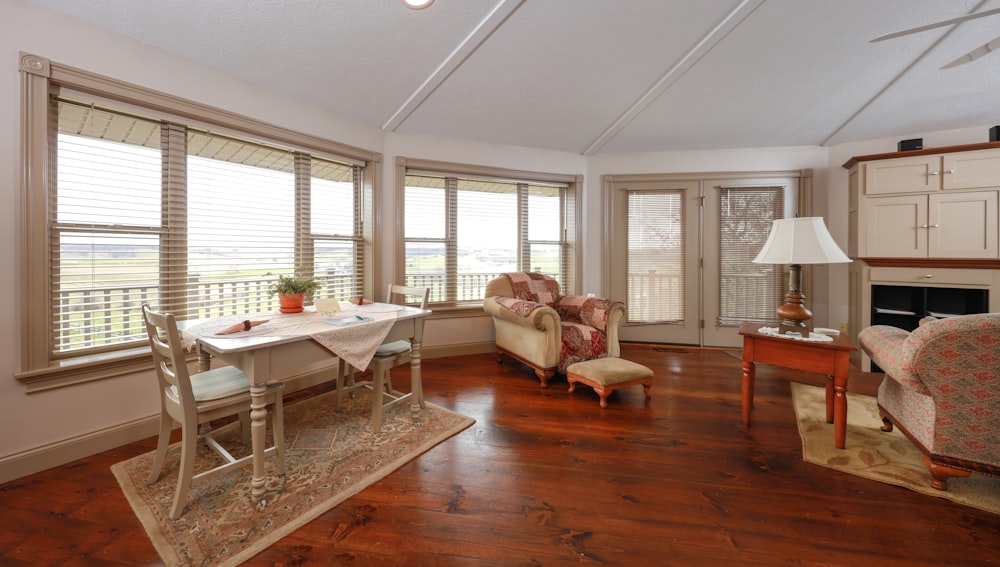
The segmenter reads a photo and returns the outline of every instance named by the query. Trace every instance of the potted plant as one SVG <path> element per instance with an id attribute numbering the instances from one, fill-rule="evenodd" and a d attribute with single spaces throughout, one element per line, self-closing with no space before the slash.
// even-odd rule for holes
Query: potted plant
<path id="1" fill-rule="evenodd" d="M 271 284 L 269 288 L 270 294 L 278 294 L 280 303 L 280 311 L 283 313 L 297 313 L 302 311 L 306 294 L 310 296 L 317 291 L 320 285 L 316 279 L 311 277 L 302 277 L 279 275 L 277 281 Z"/>

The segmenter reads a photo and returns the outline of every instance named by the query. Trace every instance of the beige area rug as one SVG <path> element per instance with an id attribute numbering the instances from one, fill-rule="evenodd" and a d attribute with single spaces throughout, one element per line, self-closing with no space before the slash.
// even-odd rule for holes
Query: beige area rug
<path id="1" fill-rule="evenodd" d="M 947 491 L 940 491 L 929 486 L 931 476 L 922 461 L 921 453 L 912 442 L 896 429 L 889 433 L 882 431 L 875 397 L 848 393 L 848 417 L 845 450 L 835 449 L 833 425 L 825 422 L 825 388 L 792 382 L 792 396 L 803 446 L 803 457 L 805 461 L 877 481 L 903 487 L 924 494 L 948 499 L 958 503 L 1000 514 L 1000 478 L 976 474 L 963 478 L 949 478 Z"/>
<path id="2" fill-rule="evenodd" d="M 346 395 L 342 411 L 336 411 L 334 391 L 285 406 L 286 476 L 268 478 L 267 506 L 257 507 L 249 502 L 251 466 L 194 483 L 187 508 L 179 519 L 172 521 L 167 517 L 176 485 L 179 451 L 169 451 L 164 473 L 156 484 L 146 485 L 153 452 L 115 464 L 111 468 L 131 506 L 166 565 L 230 566 L 239 564 L 441 442 L 474 424 L 473 419 L 428 403 L 418 422 L 413 421 L 409 406 L 398 406 L 384 414 L 382 433 L 374 434 L 369 427 L 370 391 L 363 389 L 352 399 Z M 226 447 L 240 446 L 238 428 L 218 436 Z M 201 462 L 213 458 L 215 454 L 203 447 L 198 450 Z M 267 459 L 269 472 L 273 460 Z"/>

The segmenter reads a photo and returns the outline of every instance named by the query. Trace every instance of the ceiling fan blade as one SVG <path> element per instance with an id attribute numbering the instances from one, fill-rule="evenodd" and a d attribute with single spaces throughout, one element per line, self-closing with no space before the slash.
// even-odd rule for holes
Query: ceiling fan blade
<path id="1" fill-rule="evenodd" d="M 975 49 L 940 68 L 943 69 L 948 69 L 956 67 L 972 61 L 990 53 L 1000 48 L 1000 37 L 998 37 L 993 40 Z"/>
<path id="2" fill-rule="evenodd" d="M 960 23 L 966 21 L 1000 13 L 1000 8 L 998 8 L 950 19 L 889 34 L 878 37 L 869 41 L 872 43 L 895 38 L 936 28 L 948 25 Z"/>

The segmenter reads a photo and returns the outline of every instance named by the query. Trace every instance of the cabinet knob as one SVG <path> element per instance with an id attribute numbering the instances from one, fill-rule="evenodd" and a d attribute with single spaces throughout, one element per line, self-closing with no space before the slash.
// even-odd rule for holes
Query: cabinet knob
<path id="1" fill-rule="evenodd" d="M 938 171 L 931 171 L 933 172 L 929 172 L 928 175 L 934 176 L 939 175 L 942 173 Z"/>
<path id="2" fill-rule="evenodd" d="M 944 173 L 949 174 L 954 174 L 954 169 L 948 169 L 950 170 L 945 170 Z"/>
<path id="3" fill-rule="evenodd" d="M 926 274 L 922 276 L 926 279 L 931 279 L 933 277 L 932 274 Z"/>

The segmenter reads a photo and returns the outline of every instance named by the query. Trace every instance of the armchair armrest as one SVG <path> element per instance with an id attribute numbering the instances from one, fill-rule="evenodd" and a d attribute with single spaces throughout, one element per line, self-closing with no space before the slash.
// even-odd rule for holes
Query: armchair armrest
<path id="1" fill-rule="evenodd" d="M 559 328 L 560 317 L 556 310 L 544 304 L 507 297 L 487 297 L 483 303 L 483 307 L 486 312 L 495 318 L 540 331 L 548 331 Z"/>
<path id="2" fill-rule="evenodd" d="M 604 298 L 589 297 L 577 295 L 560 296 L 556 308 L 562 320 L 578 322 L 596 328 L 606 334 L 607 355 L 614 358 L 620 357 L 619 328 L 624 319 L 625 312 L 623 303 Z"/>
<path id="3" fill-rule="evenodd" d="M 564 295 L 559 298 L 556 308 L 561 318 L 567 320 L 585 324 L 605 332 L 619 323 L 624 312 L 624 304 L 604 298 L 589 297 L 577 295 Z"/>
<path id="4" fill-rule="evenodd" d="M 885 373 L 888 377 L 916 391 L 927 394 L 928 392 L 913 366 L 916 350 L 914 342 L 910 340 L 911 333 L 902 329 L 885 325 L 875 325 L 864 329 L 859 333 L 858 340 L 860 346 Z"/>

